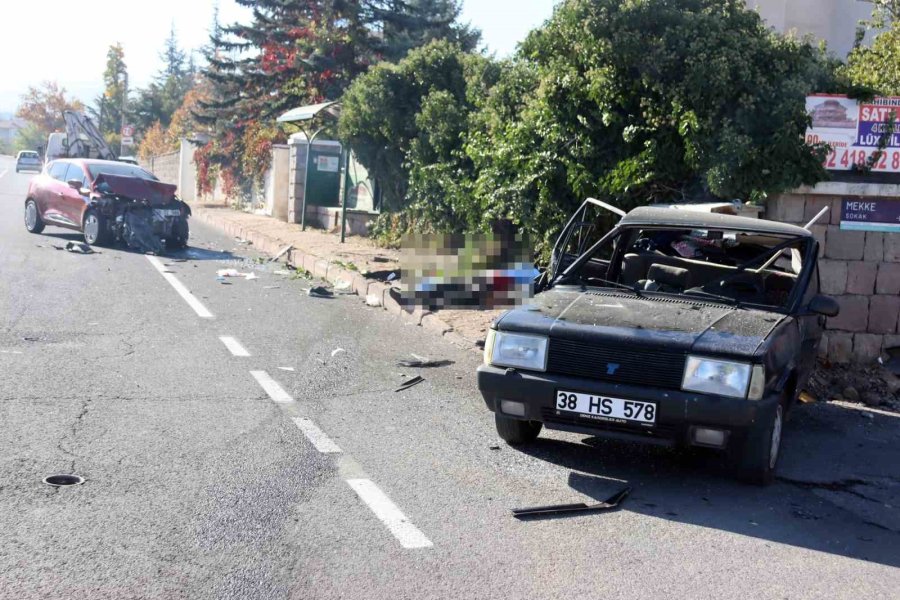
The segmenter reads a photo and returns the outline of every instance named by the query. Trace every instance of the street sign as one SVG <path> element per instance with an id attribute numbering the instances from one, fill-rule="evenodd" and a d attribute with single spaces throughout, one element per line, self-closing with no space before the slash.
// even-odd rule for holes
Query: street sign
<path id="1" fill-rule="evenodd" d="M 134 144 L 134 138 L 130 136 L 123 136 L 121 140 L 121 145 L 124 146 L 133 146 Z"/>
<path id="2" fill-rule="evenodd" d="M 133 138 L 134 134 L 134 126 L 130 125 L 124 125 L 121 130 L 121 134 L 123 138 Z"/>
<path id="3" fill-rule="evenodd" d="M 891 233 L 900 233 L 900 201 L 892 199 L 863 200 L 849 199 L 844 199 L 842 204 L 840 228 L 844 230 L 886 232 Z"/>

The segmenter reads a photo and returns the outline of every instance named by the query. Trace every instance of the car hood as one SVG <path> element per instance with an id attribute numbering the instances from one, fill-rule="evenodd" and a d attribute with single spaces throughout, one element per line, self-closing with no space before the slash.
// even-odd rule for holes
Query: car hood
<path id="1" fill-rule="evenodd" d="M 638 298 L 629 293 L 603 290 L 583 291 L 579 288 L 558 287 L 538 295 L 531 304 L 509 311 L 498 323 L 499 330 L 548 335 L 552 338 L 595 343 L 606 341 L 612 344 L 739 357 L 752 357 L 769 334 L 786 316 L 780 313 L 731 307 L 726 305 L 688 299 L 658 296 Z"/>
<path id="2" fill-rule="evenodd" d="M 96 178 L 94 186 L 95 190 L 100 193 L 129 198 L 133 200 L 146 201 L 153 206 L 160 206 L 168 204 L 174 200 L 177 186 L 156 181 L 136 177 L 107 174 L 100 174 Z"/>

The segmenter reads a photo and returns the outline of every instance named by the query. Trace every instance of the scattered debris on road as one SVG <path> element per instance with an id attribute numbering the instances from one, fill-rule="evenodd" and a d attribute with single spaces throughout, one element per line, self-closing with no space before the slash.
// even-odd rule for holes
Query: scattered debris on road
<path id="1" fill-rule="evenodd" d="M 334 292 L 340 294 L 345 295 L 349 295 L 354 293 L 352 289 L 352 282 L 344 280 L 341 280 L 334 284 Z"/>
<path id="2" fill-rule="evenodd" d="M 253 245 L 253 242 L 249 240 L 243 239 L 235 236 L 235 240 L 238 245 Z"/>
<path id="3" fill-rule="evenodd" d="M 229 285 L 231 284 L 225 281 L 226 278 L 242 278 L 249 281 L 258 279 L 258 276 L 252 272 L 241 272 L 236 269 L 221 269 L 217 271 L 216 280 L 223 284 Z"/>
<path id="4" fill-rule="evenodd" d="M 307 290 L 307 295 L 314 298 L 331 299 L 334 297 L 334 293 L 330 290 L 324 287 L 320 286 L 316 286 Z"/>
<path id="5" fill-rule="evenodd" d="M 96 252 L 86 243 L 70 241 L 65 245 L 65 250 L 72 253 L 83 254 L 93 254 Z"/>
<path id="6" fill-rule="evenodd" d="M 593 504 L 580 503 L 517 509 L 512 510 L 514 516 L 517 518 L 536 516 L 547 516 L 565 514 L 577 514 L 606 511 L 617 508 L 620 504 L 631 492 L 631 488 L 625 488 L 605 501 Z"/>
<path id="7" fill-rule="evenodd" d="M 410 368 L 433 368 L 453 365 L 455 363 L 450 360 L 434 360 L 411 353 L 412 359 L 403 359 L 397 362 L 398 366 Z"/>
<path id="8" fill-rule="evenodd" d="M 374 294 L 368 294 L 365 302 L 367 306 L 378 308 L 382 306 L 382 299 L 378 296 Z"/>
<path id="9" fill-rule="evenodd" d="M 290 252 L 294 248 L 293 245 L 288 245 L 278 252 L 276 255 L 269 259 L 269 262 L 275 262 Z"/>
<path id="10" fill-rule="evenodd" d="M 409 389 L 425 381 L 423 377 L 417 376 L 403 383 L 399 388 L 395 390 L 395 393 L 404 391 Z"/>

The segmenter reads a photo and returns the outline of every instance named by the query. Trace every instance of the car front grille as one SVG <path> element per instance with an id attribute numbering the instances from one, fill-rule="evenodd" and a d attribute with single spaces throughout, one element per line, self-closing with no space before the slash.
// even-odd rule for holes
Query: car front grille
<path id="1" fill-rule="evenodd" d="M 551 338 L 549 346 L 548 372 L 618 383 L 672 389 L 680 389 L 686 360 L 685 354 L 677 352 L 589 343 Z"/>

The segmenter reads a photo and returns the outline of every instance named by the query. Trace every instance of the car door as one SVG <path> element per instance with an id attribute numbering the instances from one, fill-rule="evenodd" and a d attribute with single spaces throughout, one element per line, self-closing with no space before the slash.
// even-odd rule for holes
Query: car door
<path id="1" fill-rule="evenodd" d="M 43 220 L 55 225 L 67 225 L 65 217 L 62 211 L 65 180 L 69 165 L 65 162 L 57 161 L 49 164 L 45 175 L 43 175 L 34 195 Z"/>
<path id="2" fill-rule="evenodd" d="M 70 163 L 66 174 L 63 183 L 61 202 L 61 211 L 71 226 L 81 229 L 83 216 L 88 204 L 88 198 L 81 193 L 80 189 L 89 187 L 89 181 L 84 170 L 80 164 L 76 163 Z M 69 181 L 77 181 L 81 183 L 79 189 L 75 189 L 69 185 Z"/>
<path id="3" fill-rule="evenodd" d="M 620 218 L 626 216 L 625 212 L 616 207 L 589 197 L 572 216 L 560 235 L 553 250 L 549 266 L 546 274 L 548 282 L 552 282 L 561 274 L 583 253 L 610 232 Z M 594 266 L 596 270 L 605 271 L 609 261 L 603 260 Z"/>

